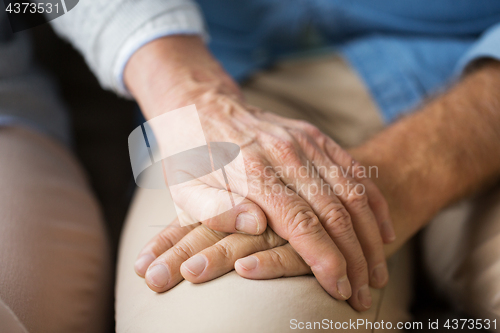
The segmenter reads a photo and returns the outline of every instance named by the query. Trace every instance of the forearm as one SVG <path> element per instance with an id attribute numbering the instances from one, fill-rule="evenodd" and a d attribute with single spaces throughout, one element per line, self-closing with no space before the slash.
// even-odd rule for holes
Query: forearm
<path id="1" fill-rule="evenodd" d="M 387 247 L 387 252 L 391 253 L 398 248 L 433 217 L 438 211 L 459 199 L 489 185 L 500 177 L 500 63 L 491 61 L 471 73 L 447 92 L 427 104 L 418 112 L 399 121 L 365 144 L 351 152 L 364 165 L 378 166 L 380 176 L 374 180 L 384 194 L 389 203 L 398 238 L 396 242 Z"/>
<path id="2" fill-rule="evenodd" d="M 150 119 L 162 112 L 166 112 L 187 105 L 182 105 L 178 103 L 195 103 L 206 92 L 218 92 L 229 95 L 240 96 L 239 88 L 210 53 L 200 38 L 195 36 L 168 36 L 149 43 L 137 51 L 130 59 L 124 71 L 124 79 L 127 87 L 138 102 L 145 113 L 146 118 Z"/>

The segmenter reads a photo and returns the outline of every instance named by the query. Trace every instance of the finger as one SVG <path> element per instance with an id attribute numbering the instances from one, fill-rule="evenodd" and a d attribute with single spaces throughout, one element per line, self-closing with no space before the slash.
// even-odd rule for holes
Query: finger
<path id="1" fill-rule="evenodd" d="M 352 173 L 352 177 L 364 185 L 367 190 L 369 204 L 374 214 L 382 236 L 384 243 L 392 243 L 396 237 L 387 202 L 378 188 L 370 179 L 372 168 L 370 166 L 367 174 L 366 168 L 359 163 L 354 161 L 350 154 L 333 140 L 322 132 L 315 126 L 305 121 L 285 118 L 266 112 L 262 112 L 257 114 L 259 118 L 276 123 L 281 124 L 293 129 L 298 129 L 306 133 L 329 158 L 332 162 L 341 166 L 349 173 Z M 378 169 L 374 166 L 375 177 L 378 177 Z"/>
<path id="2" fill-rule="evenodd" d="M 180 226 L 178 219 L 176 219 L 152 239 L 147 243 L 138 256 L 134 266 L 136 272 L 139 276 L 144 277 L 147 269 L 154 260 L 160 255 L 169 249 L 199 224 L 190 225 L 185 227 Z"/>
<path id="3" fill-rule="evenodd" d="M 387 283 L 389 278 L 383 244 L 379 229 L 372 211 L 368 203 L 367 197 L 363 193 L 357 192 L 356 188 L 352 188 L 345 196 L 346 206 L 351 214 L 353 222 L 353 226 L 362 248 L 367 262 L 370 275 L 370 285 L 375 288 L 383 288 Z"/>
<path id="4" fill-rule="evenodd" d="M 340 300 L 348 299 L 352 293 L 351 287 L 347 275 L 346 262 L 342 254 L 323 227 L 317 216 L 303 199 L 284 185 L 276 176 L 270 175 L 267 179 L 256 181 L 249 193 L 249 197 L 262 208 L 268 219 L 268 225 L 280 236 L 288 240 L 295 249 L 309 266 L 323 288 L 333 297 Z"/>
<path id="5" fill-rule="evenodd" d="M 202 221 L 202 223 L 211 229 L 218 231 L 232 233 L 244 233 L 252 235 L 260 235 L 266 230 L 267 222 L 266 216 L 260 207 L 245 197 L 240 203 L 229 210 L 212 218 Z"/>
<path id="6" fill-rule="evenodd" d="M 269 228 L 261 235 L 255 236 L 236 234 L 229 235 L 221 240 L 216 244 L 200 252 L 183 263 L 181 267 L 181 273 L 186 280 L 195 283 L 199 283 L 211 280 L 220 276 L 232 270 L 236 261 L 241 258 L 254 253 L 276 247 L 287 243 L 284 239 L 280 237 Z"/>
<path id="7" fill-rule="evenodd" d="M 150 289 L 156 292 L 163 292 L 178 284 L 183 278 L 180 272 L 180 268 L 181 264 L 192 256 L 208 247 L 213 245 L 226 236 L 226 234 L 211 230 L 202 225 L 195 228 L 185 236 L 172 247 L 153 261 L 146 272 L 145 277 L 146 282 Z"/>
<path id="8" fill-rule="evenodd" d="M 192 180 L 187 184 L 183 184 L 170 187 L 173 199 L 178 207 L 187 212 L 196 220 L 217 231 L 231 233 L 240 232 L 255 235 L 261 234 L 265 230 L 267 225 L 266 216 L 260 207 L 249 199 L 243 197 L 237 193 L 214 187 L 208 185 L 201 180 Z"/>
<path id="9" fill-rule="evenodd" d="M 351 297 L 350 302 L 355 308 L 361 311 L 365 310 L 371 306 L 371 295 L 369 293 L 359 293 L 360 290 L 365 290 L 369 284 L 368 266 L 360 242 L 353 226 L 349 212 L 328 187 L 325 191 L 321 190 L 314 193 L 307 191 L 300 191 L 300 196 L 310 204 L 314 212 L 318 217 L 326 231 L 345 258 L 347 266 L 347 274 L 352 290 L 352 294 L 358 297 Z M 323 180 L 315 177 L 301 177 L 300 180 L 290 173 L 284 180 L 286 182 L 296 181 L 305 184 L 305 188 L 319 188 L 323 186 Z M 380 237 L 377 232 L 374 237 Z M 375 221 L 373 227 L 376 227 Z M 383 248 L 380 246 L 380 252 Z"/>
<path id="10" fill-rule="evenodd" d="M 380 191 L 372 181 L 367 177 L 378 177 L 378 170 L 375 165 L 375 175 L 371 175 L 371 166 L 366 173 L 366 167 L 355 161 L 350 154 L 349 154 L 330 138 L 322 133 L 315 133 L 315 138 L 316 142 L 321 149 L 326 152 L 330 159 L 338 164 L 347 170 L 350 169 L 355 179 L 359 181 L 365 185 L 367 189 L 369 204 L 372 209 L 377 221 L 384 243 L 390 243 L 394 241 L 396 237 L 394 230 L 389 208 L 385 199 Z"/>
<path id="11" fill-rule="evenodd" d="M 305 121 L 289 119 L 284 119 L 280 118 L 280 122 L 285 122 L 287 126 L 304 131 L 330 159 L 334 163 L 338 164 L 354 176 L 353 178 L 364 184 L 367 188 L 369 203 L 373 211 L 380 229 L 384 243 L 392 243 L 395 239 L 395 235 L 392 221 L 386 200 L 378 189 L 369 178 L 371 171 L 371 167 L 367 175 L 366 168 L 359 163 L 353 160 L 352 156 L 332 139 L 326 135 L 313 125 Z M 375 169 L 375 177 L 378 177 L 378 169 Z"/>
<path id="12" fill-rule="evenodd" d="M 238 260 L 235 264 L 235 270 L 240 276 L 251 279 L 270 279 L 282 277 L 286 277 L 306 275 L 311 273 L 311 269 L 292 247 L 289 243 L 282 246 L 259 252 L 247 257 Z M 351 297 L 348 301 L 353 308 L 359 311 L 365 311 L 371 306 L 360 306 L 356 300 L 360 297 Z M 358 293 L 364 293 L 371 304 L 371 297 L 368 286 L 365 285 Z"/>
<path id="13" fill-rule="evenodd" d="M 392 220 L 385 217 L 389 215 L 387 203 L 378 189 L 369 178 L 356 178 L 362 180 L 361 184 L 353 181 L 353 186 L 342 195 L 339 196 L 345 204 L 352 216 L 355 230 L 364 252 L 367 260 L 370 274 L 370 285 L 375 288 L 382 288 L 387 284 L 389 277 L 385 255 L 383 248 L 383 243 L 389 243 L 395 240 L 395 235 L 392 226 Z M 349 155 L 345 154 L 338 160 L 349 160 Z M 359 165 L 351 162 L 351 168 L 359 168 Z M 380 218 L 376 218 L 374 213 L 378 213 Z M 340 180 L 346 184 L 346 178 Z M 355 175 L 358 174 L 355 170 L 351 172 Z M 341 152 L 336 155 L 343 155 Z M 376 228 L 373 222 L 373 220 L 376 224 Z M 346 188 L 350 188 L 348 184 Z M 337 148 L 334 147 L 329 150 Z M 358 184 L 362 185 L 360 188 Z"/>
<path id="14" fill-rule="evenodd" d="M 282 277 L 287 277 L 304 275 L 312 273 L 311 269 L 292 247 L 289 243 L 285 244 L 285 245 L 256 253 L 244 258 L 237 260 L 234 266 L 237 273 L 241 276 L 250 279 L 270 279 Z"/>
<path id="15" fill-rule="evenodd" d="M 339 197 L 351 216 L 355 230 L 361 244 L 369 266 L 370 278 L 371 285 L 379 288 L 387 284 L 388 276 L 380 234 L 383 229 L 377 227 L 379 222 L 375 217 L 372 212 L 367 195 L 357 195 L 356 190 L 359 184 L 351 180 L 352 184 L 349 184 L 349 168 L 344 167 L 344 171 L 339 169 L 338 165 L 333 162 L 339 160 L 345 167 L 346 163 L 352 170 L 352 157 L 343 149 L 314 126 L 306 122 L 282 118 L 277 116 L 270 116 L 272 121 L 289 126 L 289 131 L 297 141 L 309 160 L 314 161 L 317 166 L 321 176 L 328 181 L 329 185 L 334 189 L 339 186 L 343 193 Z M 358 255 L 347 258 L 347 254 L 353 254 L 352 250 L 342 247 L 336 242 L 341 251 L 346 257 L 348 268 L 352 272 L 362 273 L 359 267 L 363 263 Z M 388 208 L 379 191 L 373 191 L 374 186 L 370 186 L 371 193 L 384 204 L 376 207 Z M 329 143 L 330 153 L 334 158 L 330 159 L 324 150 L 319 149 L 317 142 L 324 146 Z M 329 170 L 337 170 L 337 176 L 329 177 L 325 173 Z M 369 290 L 363 283 L 357 285 L 364 290 Z M 315 170 L 314 166 L 307 165 L 305 169 Z M 326 229 L 331 234 L 334 229 Z M 365 183 L 372 184 L 367 178 Z M 368 295 L 368 291 L 362 294 Z M 347 171 L 346 176 L 342 176 Z M 357 264 L 352 264 L 353 260 Z"/>
<path id="16" fill-rule="evenodd" d="M 352 179 L 346 174 L 341 172 L 332 173 L 333 170 L 338 170 L 338 166 L 332 163 L 332 161 L 322 153 L 314 142 L 301 132 L 294 133 L 307 155 L 318 167 L 316 168 L 319 173 L 338 197 L 347 210 L 352 220 L 353 229 L 361 245 L 362 251 L 368 265 L 368 270 L 370 273 L 370 283 L 373 287 L 378 288 L 384 287 L 388 280 L 388 274 L 382 239 L 376 219 L 368 202 L 368 198 L 364 185 L 359 183 Z M 346 258 L 349 267 L 349 263 L 356 262 L 354 266 L 351 263 L 351 269 L 360 273 L 363 271 L 356 265 L 361 265 L 361 260 L 357 253 L 352 257 L 348 258 L 347 250 L 350 254 L 354 254 L 349 248 L 345 248 L 334 238 L 339 248 Z M 326 228 L 331 233 L 332 237 L 336 236 L 334 228 Z M 365 283 L 357 284 L 360 289 L 366 290 Z M 369 291 L 360 295 L 365 297 Z"/>
<path id="17" fill-rule="evenodd" d="M 275 174 L 265 169 L 271 164 L 260 164 L 256 162 L 247 164 L 247 171 L 250 183 L 248 197 L 262 208 L 267 217 L 269 226 L 280 236 L 287 239 L 311 268 L 319 282 L 327 292 L 335 298 L 342 300 L 349 298 L 352 293 L 351 287 L 347 276 L 346 263 L 344 257 L 323 227 L 318 218 L 309 205 L 296 193 L 285 186 Z M 264 145 L 268 138 L 262 138 Z"/>
<path id="18" fill-rule="evenodd" d="M 354 308 L 361 310 L 371 306 L 371 296 L 367 293 L 358 293 L 358 291 L 366 289 L 369 283 L 368 266 L 361 246 L 352 224 L 350 215 L 344 206 L 315 170 L 314 166 L 301 160 L 302 155 L 305 159 L 306 153 L 293 146 L 277 147 L 281 150 L 270 155 L 272 165 L 279 165 L 283 163 L 286 167 L 279 174 L 284 183 L 292 186 L 300 197 L 308 203 L 330 237 L 343 255 L 347 264 L 347 274 L 352 290 L 352 294 L 363 298 L 350 300 Z M 375 220 L 373 226 L 377 228 Z M 380 237 L 377 230 L 376 237 Z M 366 205 L 369 212 L 370 208 Z M 382 245 L 379 250 L 382 251 Z"/>
<path id="19" fill-rule="evenodd" d="M 364 297 L 364 299 L 355 299 L 351 298 L 354 308 L 361 310 L 371 306 L 369 294 L 363 293 L 358 295 L 358 291 L 365 288 L 369 284 L 368 266 L 360 242 L 353 226 L 349 212 L 333 193 L 332 194 L 329 188 L 324 192 L 320 191 L 314 195 L 310 195 L 313 193 L 301 193 L 300 195 L 309 202 L 314 212 L 318 217 L 327 232 L 345 258 L 347 266 L 347 273 L 352 290 L 352 294 Z M 306 188 L 312 188 L 311 185 L 323 186 L 319 182 L 319 178 L 301 178 L 302 182 L 306 184 Z M 375 237 L 381 237 L 377 233 Z M 293 181 L 292 179 L 287 181 Z"/>
<path id="20" fill-rule="evenodd" d="M 365 186 L 368 198 L 369 204 L 376 218 L 383 241 L 386 244 L 390 244 L 396 240 L 396 236 L 393 224 L 392 219 L 386 219 L 385 216 L 390 216 L 389 207 L 385 199 L 377 186 L 373 182 L 370 178 L 365 178 L 359 177 L 355 179 Z"/>

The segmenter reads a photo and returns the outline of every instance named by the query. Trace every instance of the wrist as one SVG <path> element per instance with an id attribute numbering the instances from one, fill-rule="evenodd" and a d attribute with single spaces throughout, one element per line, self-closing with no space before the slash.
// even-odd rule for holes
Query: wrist
<path id="1" fill-rule="evenodd" d="M 153 41 L 140 48 L 130 59 L 124 71 L 124 81 L 127 87 L 139 104 L 148 119 L 170 110 L 196 103 L 198 99 L 207 92 L 241 97 L 241 93 L 237 85 L 212 56 L 200 38 L 196 36 L 188 36 L 178 35 L 161 38 Z"/>
<path id="2" fill-rule="evenodd" d="M 397 241 L 389 247 L 393 248 L 400 245 L 422 227 L 436 214 L 442 209 L 460 199 L 496 182 L 500 177 L 500 158 L 498 153 L 500 138 L 500 116 L 498 112 L 498 96 L 494 93 L 500 85 L 500 64 L 496 62 L 489 62 L 465 76 L 462 81 L 445 93 L 431 101 L 419 111 L 397 122 L 363 145 L 349 152 L 353 157 L 366 166 L 378 166 L 379 177 L 373 180 L 387 199 L 396 230 Z"/>
<path id="3" fill-rule="evenodd" d="M 415 157 L 412 147 L 405 145 L 409 142 L 401 142 L 396 145 L 393 138 L 379 136 L 370 141 L 349 151 L 353 158 L 366 167 L 367 171 L 376 166 L 377 171 L 376 176 L 371 179 L 382 193 L 388 204 L 396 235 L 396 241 L 385 246 L 386 254 L 391 255 L 404 244 L 434 216 L 439 210 L 445 206 L 447 201 L 447 193 L 441 193 L 434 187 L 440 184 L 433 177 L 439 178 L 442 172 L 431 166 L 422 162 L 421 158 Z M 430 175 L 431 171 L 435 175 Z"/>

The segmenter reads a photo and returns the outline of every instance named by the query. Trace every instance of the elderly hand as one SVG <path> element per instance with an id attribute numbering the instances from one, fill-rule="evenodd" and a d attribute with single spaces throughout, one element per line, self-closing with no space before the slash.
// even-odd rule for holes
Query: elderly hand
<path id="1" fill-rule="evenodd" d="M 241 147 L 249 185 L 248 194 L 239 205 L 223 214 L 201 221 L 208 227 L 221 232 L 243 231 L 256 234 L 266 231 L 263 235 L 255 238 L 243 235 L 232 235 L 222 239 L 224 235 L 198 226 L 191 234 L 208 233 L 204 242 L 196 243 L 197 248 L 183 255 L 184 259 L 219 240 L 233 245 L 233 239 L 245 240 L 251 245 L 243 246 L 232 245 L 235 260 L 251 253 L 284 244 L 284 239 L 291 243 L 282 249 L 288 251 L 295 261 L 308 266 L 326 291 L 335 298 L 342 300 L 349 299 L 354 308 L 361 310 L 371 297 L 368 286 L 381 287 L 387 282 L 388 275 L 382 243 L 395 240 L 386 202 L 378 190 L 369 179 L 356 179 L 356 164 L 349 155 L 334 142 L 315 127 L 305 122 L 283 118 L 246 105 L 237 86 L 211 57 L 198 37 L 177 36 L 160 39 L 144 46 L 132 56 L 125 70 L 125 81 L 148 119 L 183 106 L 196 104 L 207 142 L 233 142 Z M 194 200 L 202 206 L 213 200 L 213 194 L 226 191 L 212 184 L 204 184 L 203 191 L 194 192 L 186 191 L 185 202 L 175 202 L 182 208 L 188 200 Z M 180 275 L 175 271 L 182 262 L 177 262 L 177 267 L 163 270 L 166 279 L 171 274 L 169 286 L 178 282 Z M 207 271 L 203 276 L 214 276 L 233 267 L 229 260 L 211 273 Z M 245 228 L 238 228 L 238 216 L 245 212 L 256 221 L 246 218 Z M 152 266 L 174 265 L 162 257 Z M 196 219 L 203 215 L 195 209 L 185 211 Z M 332 176 L 328 170 L 342 170 L 349 170 L 348 175 L 338 171 Z M 297 261 L 298 256 L 290 248 L 290 244 L 304 261 Z M 304 174 L 297 171 L 303 168 L 312 171 Z M 237 185 L 232 191 L 236 194 L 240 191 Z M 174 247 L 170 253 L 184 248 Z M 362 183 L 364 191 L 360 190 L 358 183 Z M 176 242 L 167 247 L 158 247 L 164 251 Z M 156 291 L 167 290 L 163 286 Z M 150 260 L 141 258 L 142 263 Z M 300 266 L 303 273 L 306 266 Z M 161 271 L 156 269 L 158 278 Z M 155 257 L 162 253 L 157 251 Z"/>

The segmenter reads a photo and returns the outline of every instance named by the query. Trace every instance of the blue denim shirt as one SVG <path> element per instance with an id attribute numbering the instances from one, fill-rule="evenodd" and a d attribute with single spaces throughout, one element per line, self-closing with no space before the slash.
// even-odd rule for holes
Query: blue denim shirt
<path id="1" fill-rule="evenodd" d="M 313 49 L 318 50 L 323 49 L 340 51 L 364 80 L 387 122 L 404 112 L 408 112 L 426 97 L 439 91 L 451 83 L 471 61 L 484 57 L 500 58 L 500 0 L 294 0 L 198 0 L 206 21 L 211 39 L 209 45 L 212 51 L 232 76 L 241 81 L 260 68 L 268 66 L 287 55 Z"/>

